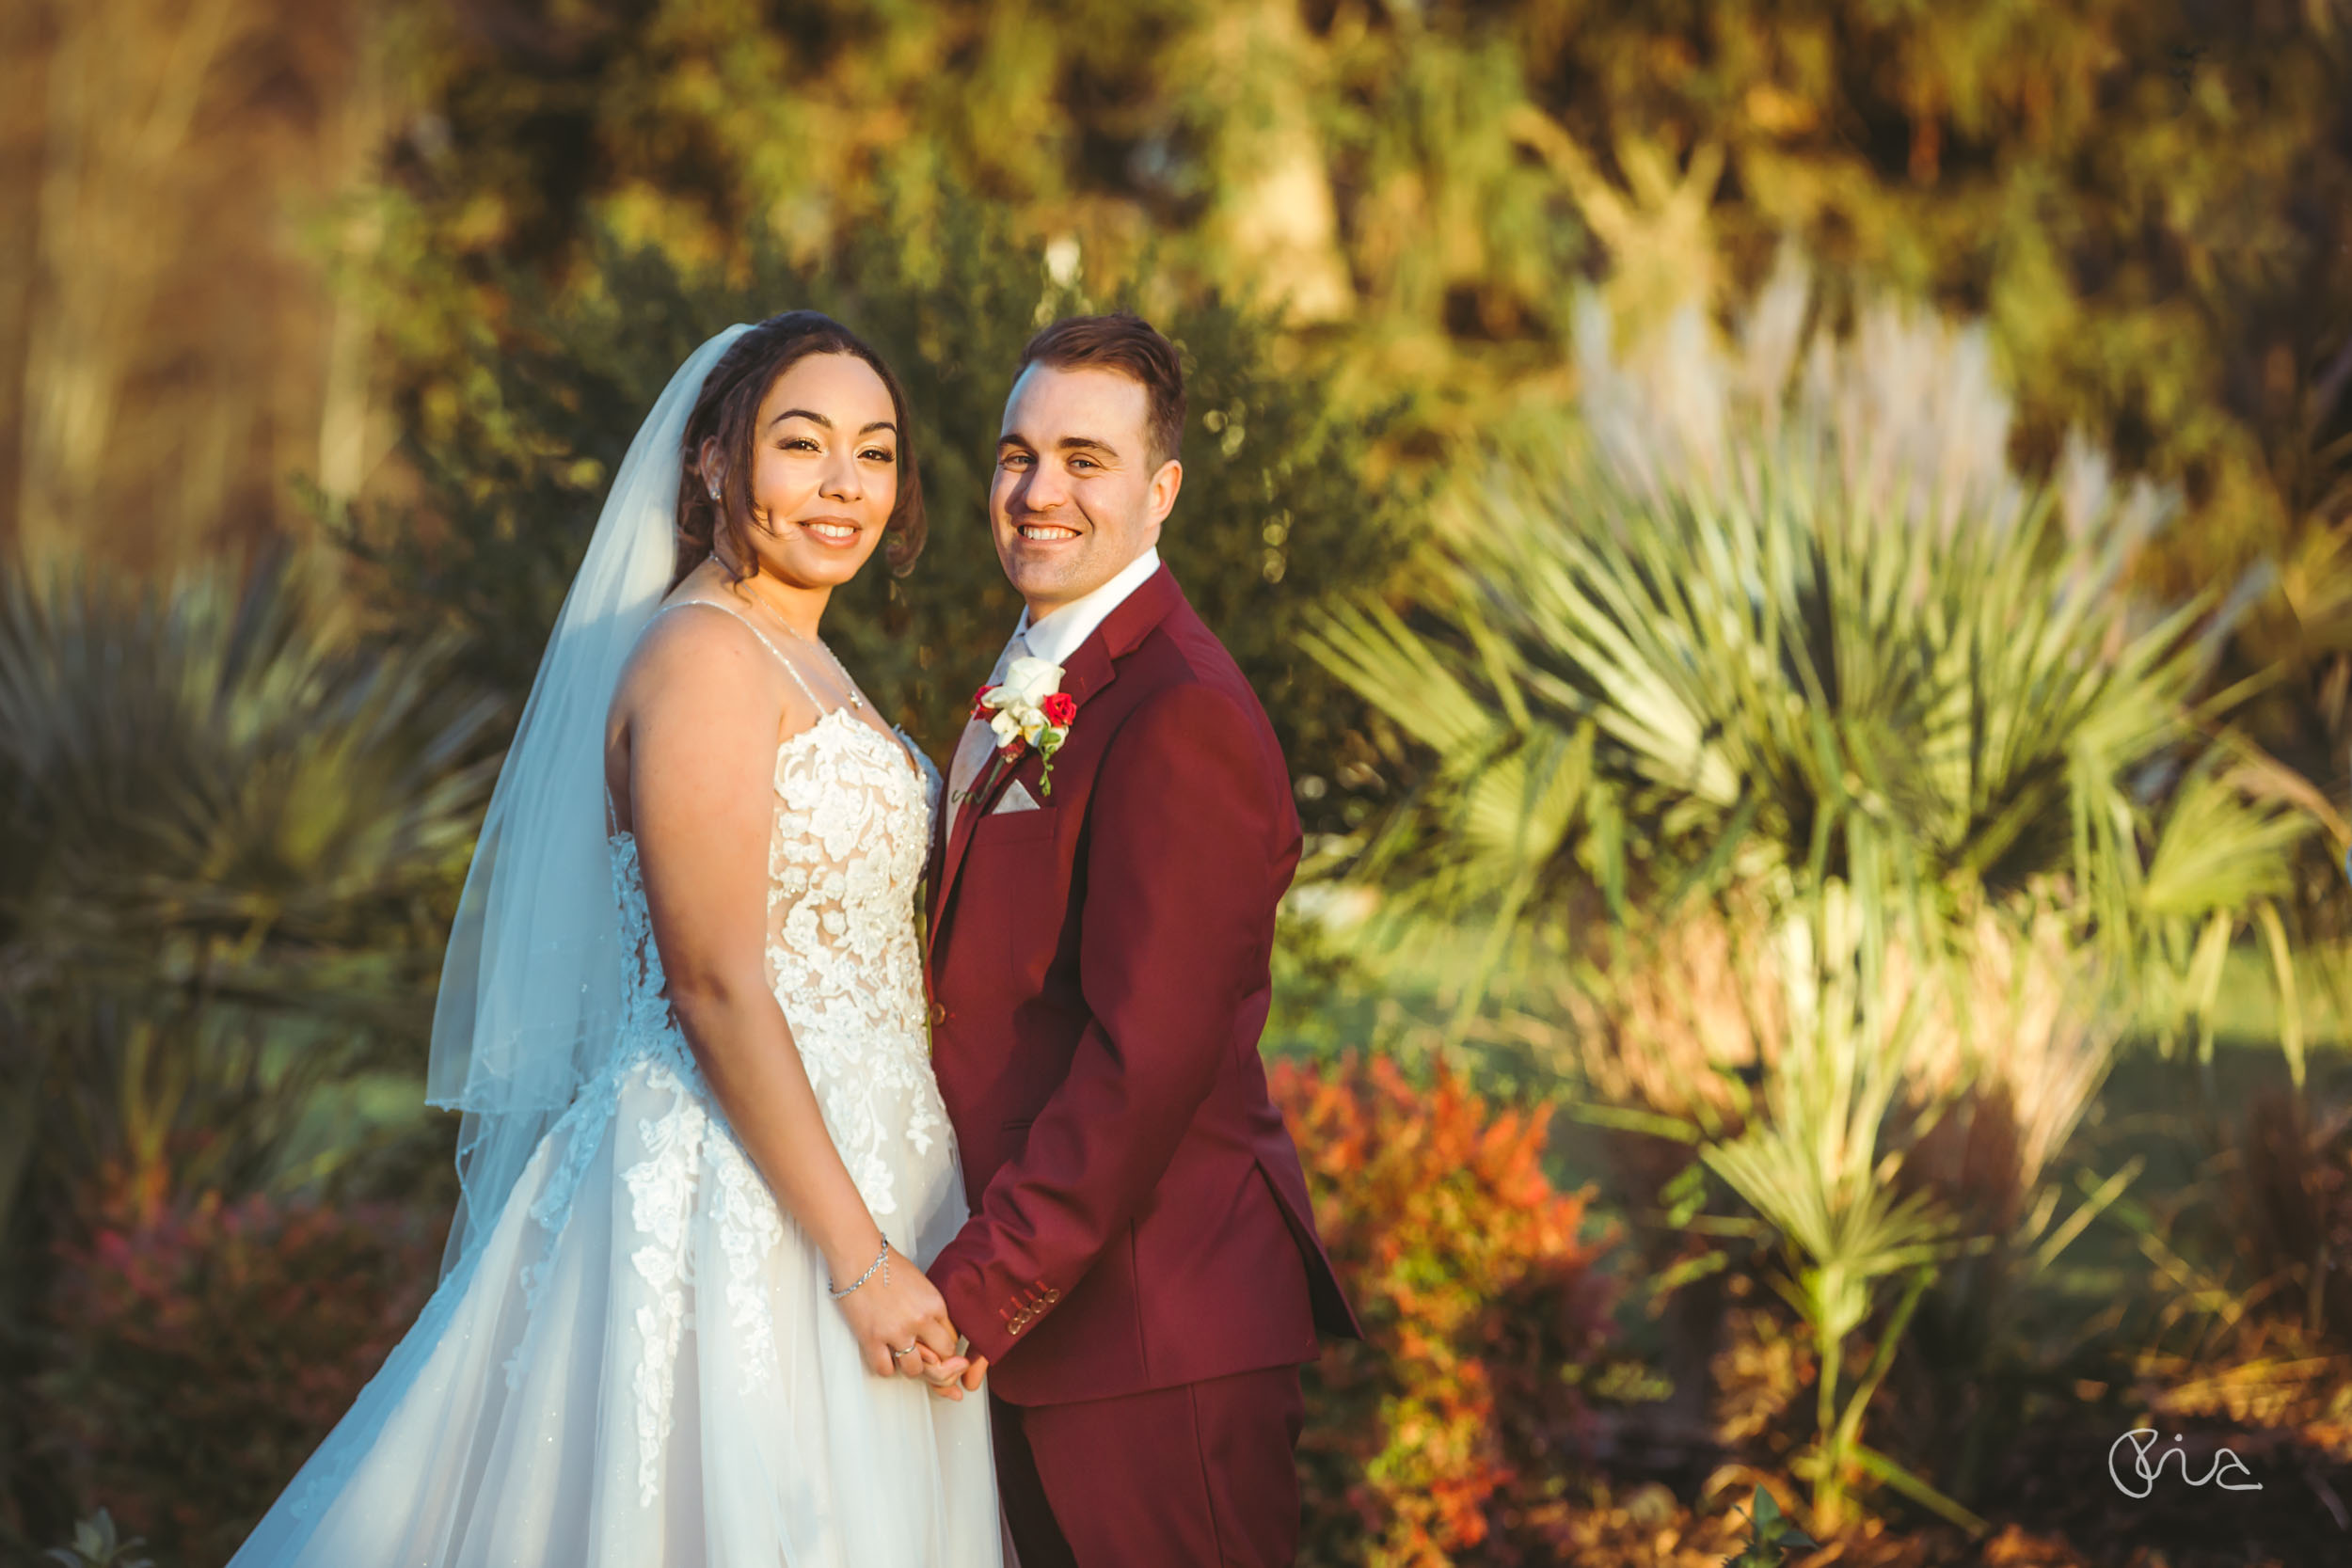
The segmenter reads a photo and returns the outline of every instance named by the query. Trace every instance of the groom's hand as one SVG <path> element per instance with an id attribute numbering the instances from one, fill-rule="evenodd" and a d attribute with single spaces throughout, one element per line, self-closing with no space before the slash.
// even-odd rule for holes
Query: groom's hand
<path id="1" fill-rule="evenodd" d="M 961 1354 L 942 1359 L 928 1345 L 919 1346 L 916 1355 L 902 1358 L 902 1369 L 906 1375 L 922 1377 L 933 1397 L 961 1402 L 966 1391 L 965 1379 L 970 1376 L 967 1359 Z"/>
<path id="2" fill-rule="evenodd" d="M 981 1386 L 989 1364 L 986 1356 L 973 1356 L 963 1370 L 961 1385 L 962 1391 L 977 1392 Z"/>

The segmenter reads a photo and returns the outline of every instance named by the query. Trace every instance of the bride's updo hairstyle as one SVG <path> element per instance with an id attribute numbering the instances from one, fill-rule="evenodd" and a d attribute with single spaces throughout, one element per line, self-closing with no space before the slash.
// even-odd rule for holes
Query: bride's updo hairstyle
<path id="1" fill-rule="evenodd" d="M 898 493 L 884 530 L 883 557 L 894 576 L 904 576 L 922 550 L 927 535 L 927 523 L 910 420 L 901 387 L 879 356 L 846 326 L 818 311 L 801 309 L 772 316 L 737 338 L 707 375 L 684 432 L 676 517 L 677 552 L 672 588 L 713 554 L 716 537 L 725 536 L 740 560 L 756 563 L 750 490 L 758 408 L 776 380 L 803 356 L 824 354 L 851 355 L 872 368 L 890 393 L 897 427 Z M 702 443 L 714 436 L 724 457 L 719 497 L 714 499 L 701 467 Z"/>

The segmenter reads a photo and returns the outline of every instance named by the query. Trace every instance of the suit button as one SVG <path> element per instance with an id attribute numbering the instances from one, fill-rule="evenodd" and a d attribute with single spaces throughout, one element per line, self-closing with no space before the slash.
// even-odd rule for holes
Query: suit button
<path id="1" fill-rule="evenodd" d="M 930 1010 L 930 1019 L 934 1027 L 943 1023 L 946 1016 L 946 1011 L 943 1004 L 933 1002 Z"/>

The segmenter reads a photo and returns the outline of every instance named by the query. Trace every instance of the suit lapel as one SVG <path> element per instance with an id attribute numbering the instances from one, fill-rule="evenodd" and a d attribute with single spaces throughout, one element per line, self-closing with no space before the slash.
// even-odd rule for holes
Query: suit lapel
<path id="1" fill-rule="evenodd" d="M 947 848 L 946 874 L 943 879 L 942 906 L 947 886 L 951 888 L 955 871 L 961 866 L 977 821 L 992 809 L 1009 782 L 1027 759 L 1008 763 L 1001 749 L 992 754 L 973 788 L 972 794 L 956 811 Z"/>
<path id="2" fill-rule="evenodd" d="M 1165 564 L 1115 609 L 1067 659 L 1061 688 L 1079 705 L 1067 750 L 1088 721 L 1088 704 L 1116 679 L 1116 660 L 1133 651 L 1183 597 Z M 971 796 L 955 813 L 952 829 L 943 847 L 927 928 L 934 946 L 977 824 L 991 810 L 1014 776 L 1036 769 L 1029 754 L 1008 766 L 999 752 L 992 758 Z"/>

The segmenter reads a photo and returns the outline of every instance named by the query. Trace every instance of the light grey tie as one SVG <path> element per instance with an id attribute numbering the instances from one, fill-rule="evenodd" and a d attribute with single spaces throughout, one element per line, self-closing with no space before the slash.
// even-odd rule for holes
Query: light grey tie
<path id="1" fill-rule="evenodd" d="M 950 764 L 947 833 L 952 836 L 957 814 L 997 744 L 992 728 L 975 719 L 968 721 Z M 1016 630 L 1000 656 L 986 684 L 993 686 L 1002 683 L 1012 660 L 1029 656 L 1029 647 L 1025 634 Z"/>

